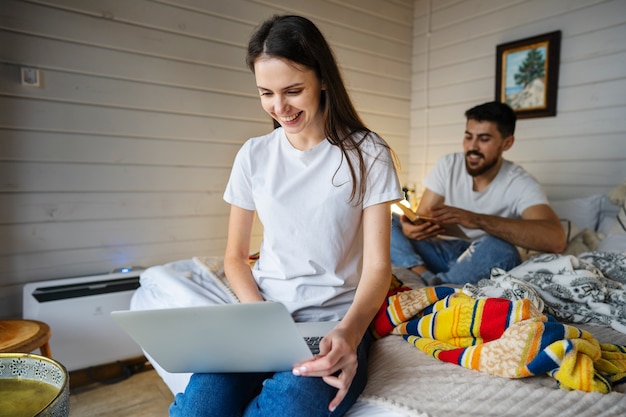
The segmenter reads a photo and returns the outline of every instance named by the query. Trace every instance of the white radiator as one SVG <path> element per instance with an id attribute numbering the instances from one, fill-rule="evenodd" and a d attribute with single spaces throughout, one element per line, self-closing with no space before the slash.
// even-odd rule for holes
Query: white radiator
<path id="1" fill-rule="evenodd" d="M 26 284 L 23 290 L 23 318 L 39 320 L 49 324 L 51 331 L 50 346 L 53 358 L 61 363 L 70 371 L 77 370 L 139 356 L 143 354 L 139 347 L 110 317 L 110 311 L 129 309 L 130 300 L 134 291 L 139 285 L 139 275 L 143 270 L 132 270 L 128 272 L 53 280 Z"/>

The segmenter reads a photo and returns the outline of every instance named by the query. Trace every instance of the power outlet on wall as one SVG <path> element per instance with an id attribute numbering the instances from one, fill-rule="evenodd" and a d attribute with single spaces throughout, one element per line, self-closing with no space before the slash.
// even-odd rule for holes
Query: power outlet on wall
<path id="1" fill-rule="evenodd" d="M 41 84 L 40 73 L 38 69 L 26 67 L 21 67 L 21 81 L 22 85 L 33 87 L 40 87 Z"/>

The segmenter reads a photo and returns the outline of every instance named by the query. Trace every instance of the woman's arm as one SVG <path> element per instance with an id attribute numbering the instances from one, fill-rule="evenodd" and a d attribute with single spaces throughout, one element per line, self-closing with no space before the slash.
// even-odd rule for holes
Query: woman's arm
<path id="1" fill-rule="evenodd" d="M 338 327 L 349 329 L 354 333 L 357 346 L 386 297 L 391 280 L 390 245 L 391 210 L 389 203 L 383 203 L 365 208 L 363 215 L 363 236 L 364 246 L 363 265 L 361 277 L 353 303 Z"/>
<path id="2" fill-rule="evenodd" d="M 228 229 L 228 235 L 224 260 L 224 271 L 233 290 L 241 302 L 247 302 L 264 301 L 252 274 L 248 260 L 249 256 L 251 232 L 254 220 L 254 211 L 246 210 L 236 206 L 231 205 Z"/>
<path id="3" fill-rule="evenodd" d="M 303 363 L 293 368 L 296 375 L 322 377 L 326 383 L 338 389 L 337 395 L 328 406 L 332 411 L 343 399 L 347 393 L 354 377 L 358 366 L 356 350 L 375 315 L 385 298 L 391 281 L 390 246 L 390 238 L 391 212 L 389 203 L 383 203 L 365 208 L 363 214 L 364 255 L 361 278 L 356 293 L 354 301 L 343 319 L 322 341 L 320 345 L 320 355 L 314 360 Z M 339 375 L 332 375 L 339 371 Z"/>

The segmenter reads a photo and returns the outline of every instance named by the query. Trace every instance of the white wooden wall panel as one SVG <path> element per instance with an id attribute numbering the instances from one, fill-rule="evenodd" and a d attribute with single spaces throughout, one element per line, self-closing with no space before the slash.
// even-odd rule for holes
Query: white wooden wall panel
<path id="1" fill-rule="evenodd" d="M 130 137 L 148 137 L 166 139 L 193 139 L 212 137 L 221 140 L 249 137 L 271 127 L 269 117 L 258 115 L 264 119 L 254 119 L 213 115 L 176 114 L 155 111 L 148 109 L 135 109 L 112 107 L 105 104 L 90 104 L 78 102 L 52 102 L 38 99 L 32 100 L 2 96 L 0 100 L 0 106 L 5 109 L 0 115 L 0 125 L 58 132 L 105 134 L 117 136 L 122 135 Z M 38 115 L 34 121 L 32 115 Z"/>
<path id="2" fill-rule="evenodd" d="M 229 93 L 251 96 L 256 94 L 250 92 L 250 85 L 254 86 L 254 81 L 246 69 L 237 70 L 212 66 L 201 63 L 190 63 L 178 60 L 169 60 L 157 57 L 136 54 L 105 48 L 98 48 L 74 42 L 69 42 L 5 32 L 2 35 L 7 45 L 11 45 L 10 49 L 11 57 L 6 61 L 15 64 L 33 65 L 39 68 L 66 72 L 72 74 L 88 74 L 94 77 L 104 77 L 158 85 L 202 88 L 209 91 L 223 91 L 225 86 L 229 86 Z M 134 65 L 119 65 L 130 57 L 133 59 Z M 66 57 L 73 57 L 70 62 Z M 20 45 L 19 49 L 14 45 Z M 43 67 L 42 62 L 47 63 Z M 44 72 L 44 84 L 46 75 Z"/>
<path id="3" fill-rule="evenodd" d="M 268 1 L 246 0 L 0 0 L 0 318 L 21 315 L 21 285 L 27 282 L 81 275 L 98 274 L 126 265 L 152 265 L 203 254 L 218 255 L 224 252 L 228 207 L 221 199 L 235 153 L 246 139 L 271 130 L 271 120 L 260 107 L 253 76 L 245 66 L 245 51 L 249 35 L 261 21 L 275 13 L 298 13 L 313 19 L 327 36 L 334 49 L 353 99 L 365 122 L 389 141 L 407 167 L 410 118 L 413 0 L 282 0 Z M 27 87 L 20 84 L 20 67 L 39 68 L 42 88 Z M 253 248 L 260 242 L 261 226 L 255 225 Z"/>
<path id="4" fill-rule="evenodd" d="M 465 120 L 463 114 L 470 106 L 494 99 L 495 81 L 495 51 L 498 44 L 557 30 L 562 30 L 561 54 L 557 112 L 557 117 L 526 119 L 518 121 L 515 146 L 504 156 L 521 164 L 541 181 L 550 198 L 561 199 L 603 193 L 626 180 L 626 147 L 623 140 L 626 133 L 626 97 L 622 94 L 626 87 L 626 2 L 618 0 L 560 0 L 542 1 L 516 0 L 496 1 L 472 0 L 464 1 L 420 0 L 415 3 L 413 58 L 413 82 L 411 100 L 410 178 L 419 184 L 438 158 L 447 153 L 460 151 Z M 418 23 L 426 27 L 418 31 Z"/>
<path id="5" fill-rule="evenodd" d="M 172 218 L 126 219 L 103 220 L 96 222 L 64 222 L 44 223 L 36 225 L 28 224 L 22 224 L 6 226 L 0 226 L 0 245 L 9 248 L 9 254 L 64 250 L 67 244 L 57 236 L 64 236 L 65 240 L 71 241 L 80 248 L 115 247 L 120 241 L 127 245 L 134 245 L 173 241 L 197 241 L 205 239 L 206 233 L 210 230 L 215 237 L 222 238 L 226 235 L 226 223 L 217 216 L 203 218 L 190 216 L 179 216 Z"/>
<path id="6" fill-rule="evenodd" d="M 128 192 L 143 191 L 195 191 L 212 190 L 222 188 L 228 179 L 230 169 L 208 167 L 204 168 L 192 167 L 154 166 L 120 165 L 115 166 L 103 164 L 73 163 L 62 164 L 54 163 L 28 162 L 6 162 L 0 168 L 0 175 L 7 181 L 3 184 L 14 191 L 33 192 L 68 192 L 72 191 L 91 192 L 99 192 L 122 191 Z"/>
<path id="7" fill-rule="evenodd" d="M 92 193 L 70 192 L 51 192 L 23 193 L 18 195 L 0 194 L 0 215 L 6 225 L 21 224 L 30 224 L 50 222 L 62 222 L 99 220 L 152 218 L 202 216 L 217 216 L 223 214 L 222 201 L 222 190 L 200 192 L 188 191 L 181 191 L 171 192 L 166 190 L 160 193 L 142 191 L 125 193 L 121 191 Z"/>
<path id="8" fill-rule="evenodd" d="M 94 80 L 90 75 L 70 74 L 53 70 L 48 70 L 45 75 L 46 91 L 39 94 L 33 90 L 22 92 L 23 88 L 15 84 L 9 84 L 5 90 L 7 94 L 43 100 L 50 100 L 126 110 L 138 110 L 153 113 L 160 113 L 188 115 L 222 117 L 226 109 L 239 108 L 242 114 L 250 118 L 255 116 L 260 120 L 267 118 L 266 114 L 259 110 L 258 97 L 240 96 L 227 93 L 205 91 L 175 86 L 162 86 L 123 80 L 115 80 L 100 78 Z"/>
<path id="9" fill-rule="evenodd" d="M 28 158 L 39 162 L 118 164 L 149 165 L 166 165 L 196 167 L 207 166 L 228 168 L 239 148 L 238 144 L 210 142 L 199 140 L 159 140 L 108 136 L 104 137 L 95 135 L 34 131 L 8 130 L 2 134 L 7 140 L 0 141 L 0 158 L 17 161 Z"/>
<path id="10" fill-rule="evenodd" d="M 8 311 L 8 307 L 14 304 L 20 305 L 21 286 L 31 275 L 36 274 L 42 277 L 53 276 L 84 276 L 86 267 L 90 272 L 86 274 L 105 274 L 109 272 L 111 264 L 128 266 L 132 265 L 145 266 L 155 259 L 186 259 L 194 255 L 217 254 L 222 253 L 225 243 L 225 239 L 209 238 L 199 240 L 173 241 L 158 241 L 133 245 L 121 243 L 108 247 L 104 246 L 77 248 L 53 251 L 48 250 L 41 252 L 27 252 L 3 256 L 0 260 L 0 266 L 3 270 L 14 269 L 15 273 L 7 276 L 2 283 L 8 286 L 2 290 L 3 308 Z M 67 258 L 74 260 L 69 264 Z M 207 235 L 212 231 L 208 230 Z"/>

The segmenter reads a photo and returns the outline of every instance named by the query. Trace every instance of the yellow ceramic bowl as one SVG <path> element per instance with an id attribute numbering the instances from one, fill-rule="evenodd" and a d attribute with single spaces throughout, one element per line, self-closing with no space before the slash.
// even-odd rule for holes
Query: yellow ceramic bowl
<path id="1" fill-rule="evenodd" d="M 32 354 L 16 353 L 0 353 L 0 417 L 67 417 L 69 413 L 69 377 L 66 369 L 58 362 L 46 357 Z"/>

